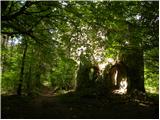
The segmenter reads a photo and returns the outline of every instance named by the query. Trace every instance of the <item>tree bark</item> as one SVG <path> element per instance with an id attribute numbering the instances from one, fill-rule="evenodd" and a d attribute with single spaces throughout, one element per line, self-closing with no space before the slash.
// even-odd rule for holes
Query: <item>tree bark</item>
<path id="1" fill-rule="evenodd" d="M 140 91 L 145 92 L 144 83 L 144 63 L 143 52 L 143 48 L 141 46 L 142 42 L 141 38 L 138 38 L 137 35 L 138 28 L 135 27 L 137 26 L 129 22 L 128 27 L 128 31 L 129 35 L 128 42 L 129 44 L 126 46 L 124 52 L 123 50 L 123 55 L 121 57 L 122 61 L 127 65 L 128 84 L 128 88 L 127 90 L 128 92 L 132 92 L 132 90 L 136 89 Z"/>
<path id="2" fill-rule="evenodd" d="M 121 57 L 120 59 L 127 65 L 127 69 L 128 83 L 128 87 L 127 91 L 130 92 L 134 90 L 134 89 L 138 89 L 137 90 L 145 92 L 144 85 L 144 63 L 143 54 L 143 50 L 139 48 L 134 48 L 126 50 L 129 52 L 124 53 Z"/>

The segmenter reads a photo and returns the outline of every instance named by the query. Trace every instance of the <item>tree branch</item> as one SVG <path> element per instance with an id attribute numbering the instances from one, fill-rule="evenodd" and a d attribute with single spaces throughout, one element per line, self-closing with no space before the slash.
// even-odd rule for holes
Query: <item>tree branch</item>
<path id="1" fill-rule="evenodd" d="M 7 34 L 5 35 L 11 36 L 17 34 L 22 34 L 18 32 L 5 32 L 1 31 L 2 34 Z"/>
<path id="2" fill-rule="evenodd" d="M 13 14 L 9 15 L 1 16 L 1 19 L 2 21 L 11 20 L 24 13 L 26 9 L 34 3 L 34 2 L 27 1 L 23 7 L 21 7 L 19 11 Z"/>

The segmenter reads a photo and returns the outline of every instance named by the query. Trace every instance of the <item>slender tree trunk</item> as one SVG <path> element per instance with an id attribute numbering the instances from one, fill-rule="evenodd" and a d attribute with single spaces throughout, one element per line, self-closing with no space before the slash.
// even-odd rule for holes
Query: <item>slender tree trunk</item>
<path id="1" fill-rule="evenodd" d="M 41 87 L 41 83 L 40 78 L 41 80 L 41 74 L 39 69 L 36 74 L 35 80 L 36 78 L 35 85 L 38 89 L 39 88 Z"/>
<path id="2" fill-rule="evenodd" d="M 28 73 L 27 82 L 27 93 L 29 97 L 32 93 L 31 90 L 32 92 L 32 82 L 31 77 L 32 79 L 31 75 L 32 77 L 31 72 L 31 65 L 30 65 Z"/>
<path id="3" fill-rule="evenodd" d="M 23 75 L 24 75 L 24 74 L 25 60 L 28 46 L 25 40 L 25 46 L 22 58 L 22 61 L 20 74 L 18 87 L 17 91 L 17 95 L 21 95 L 22 91 Z"/>
<path id="4" fill-rule="evenodd" d="M 7 69 L 7 65 L 5 64 L 7 64 L 7 60 L 9 56 L 8 55 L 8 46 L 7 48 L 8 44 L 9 36 L 6 35 L 2 35 L 1 38 L 1 47 L 2 53 L 1 51 L 2 55 L 1 53 L 2 67 L 2 73 Z"/>

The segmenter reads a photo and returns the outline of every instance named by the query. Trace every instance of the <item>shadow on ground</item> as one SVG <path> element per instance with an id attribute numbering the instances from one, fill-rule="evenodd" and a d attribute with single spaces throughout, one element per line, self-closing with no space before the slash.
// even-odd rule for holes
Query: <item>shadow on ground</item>
<path id="1" fill-rule="evenodd" d="M 129 118 L 135 119 L 139 118 L 139 119 L 143 118 L 144 119 L 150 119 L 159 118 L 159 102 L 156 102 L 152 100 L 144 102 L 141 102 L 137 100 L 134 100 L 130 99 L 120 96 L 117 95 L 111 98 L 103 97 L 85 97 L 80 97 L 76 95 L 73 93 L 69 93 L 67 94 L 56 96 L 37 96 L 33 97 L 23 96 L 15 96 L 17 95 L 6 96 L 2 95 L 1 98 L 2 109 L 1 116 L 3 118 L 8 118 L 12 119 L 15 118 L 20 119 L 18 118 L 25 119 L 41 119 L 41 118 L 45 119 L 50 118 L 52 119 L 57 118 L 66 119 L 79 118 L 81 119 L 86 118 L 91 119 L 95 118 L 99 119 L 103 118 L 105 119 L 109 118 L 110 119 L 122 118 L 131 119 Z M 155 99 L 159 99 L 157 95 Z"/>

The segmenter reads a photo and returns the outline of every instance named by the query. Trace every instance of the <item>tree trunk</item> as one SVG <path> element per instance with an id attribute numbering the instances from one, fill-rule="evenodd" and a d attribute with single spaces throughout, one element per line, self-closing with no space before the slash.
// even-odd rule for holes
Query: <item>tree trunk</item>
<path id="1" fill-rule="evenodd" d="M 122 61 L 127 65 L 127 69 L 128 83 L 128 92 L 130 92 L 135 89 L 137 89 L 137 90 L 145 92 L 144 85 L 144 63 L 143 54 L 143 50 L 139 48 L 128 48 L 127 52 L 123 53 L 123 54 L 120 59 Z"/>
<path id="2" fill-rule="evenodd" d="M 35 85 L 38 89 L 39 88 L 41 87 L 41 83 L 40 78 L 41 80 L 41 75 L 40 70 L 38 70 L 35 77 L 36 81 L 35 80 Z"/>
<path id="3" fill-rule="evenodd" d="M 30 65 L 27 78 L 27 93 L 29 97 L 32 93 L 32 82 L 31 77 L 32 79 L 31 75 L 32 77 L 31 70 L 31 65 Z"/>
<path id="4" fill-rule="evenodd" d="M 17 95 L 21 95 L 22 91 L 23 75 L 24 75 L 24 74 L 25 60 L 28 46 L 25 40 L 25 46 L 22 58 L 22 61 L 20 74 L 18 87 L 17 91 Z"/>
<path id="5" fill-rule="evenodd" d="M 122 51 L 122 55 L 120 59 L 127 65 L 128 84 L 128 88 L 127 91 L 130 92 L 135 89 L 145 92 L 144 85 L 144 65 L 143 50 L 141 46 L 142 43 L 141 38 L 138 38 L 137 35 L 138 28 L 135 27 L 137 26 L 129 22 L 128 27 L 129 36 L 128 41 L 128 45 L 124 48 L 126 49 Z"/>
<path id="6" fill-rule="evenodd" d="M 5 35 L 1 35 L 1 50 L 2 50 L 1 54 L 2 68 L 2 74 L 7 68 L 7 60 L 9 56 L 8 55 L 8 47 L 7 49 L 8 44 L 9 36 Z"/>
<path id="7" fill-rule="evenodd" d="M 89 79 L 89 66 L 85 64 L 86 65 L 82 65 L 80 62 L 80 66 L 77 74 L 77 81 L 76 90 L 81 90 L 87 87 L 89 87 L 88 83 Z"/>

